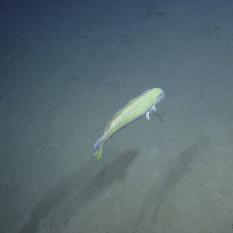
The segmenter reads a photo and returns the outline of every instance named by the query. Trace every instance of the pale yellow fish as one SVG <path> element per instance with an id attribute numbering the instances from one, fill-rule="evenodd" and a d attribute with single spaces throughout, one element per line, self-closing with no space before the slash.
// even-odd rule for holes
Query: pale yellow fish
<path id="1" fill-rule="evenodd" d="M 107 124 L 105 128 L 105 130 L 102 136 L 98 139 L 94 145 L 94 154 L 98 160 L 102 157 L 103 150 L 103 146 L 104 144 L 111 136 L 122 128 L 128 125 L 128 124 L 145 115 L 148 120 L 149 120 L 150 116 L 150 112 L 151 113 L 156 111 L 156 106 L 165 96 L 165 95 L 164 91 L 160 88 L 153 88 L 147 90 L 137 97 L 136 97 L 130 101 L 122 108 L 117 112 Z"/>

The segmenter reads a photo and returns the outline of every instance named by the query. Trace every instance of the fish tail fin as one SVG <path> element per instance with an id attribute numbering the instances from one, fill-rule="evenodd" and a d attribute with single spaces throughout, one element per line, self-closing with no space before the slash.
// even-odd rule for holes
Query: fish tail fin
<path id="1" fill-rule="evenodd" d="M 94 155 L 98 161 L 99 160 L 100 160 L 102 156 L 103 152 L 103 144 L 104 142 L 103 137 L 101 137 L 95 142 L 94 147 Z"/>

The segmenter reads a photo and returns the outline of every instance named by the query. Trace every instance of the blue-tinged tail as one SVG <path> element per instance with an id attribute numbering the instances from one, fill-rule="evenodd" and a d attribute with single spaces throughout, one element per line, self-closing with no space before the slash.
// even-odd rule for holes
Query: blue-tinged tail
<path id="1" fill-rule="evenodd" d="M 102 137 L 100 137 L 95 143 L 93 149 L 94 147 L 94 154 L 97 160 L 100 160 L 102 156 L 103 152 L 103 145 L 104 141 Z"/>

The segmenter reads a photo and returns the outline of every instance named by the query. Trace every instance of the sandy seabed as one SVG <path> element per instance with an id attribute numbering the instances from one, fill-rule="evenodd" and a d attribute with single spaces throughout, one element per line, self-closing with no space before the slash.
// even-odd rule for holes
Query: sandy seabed
<path id="1" fill-rule="evenodd" d="M 0 70 L 0 119 L 1 125 L 0 136 L 1 140 L 0 151 L 0 233 L 7 233 L 188 233 L 233 233 L 233 123 L 232 93 L 233 81 L 233 4 L 229 1 L 160 1 L 116 0 L 97 2 L 88 0 L 84 3 L 74 1 L 69 3 L 62 1 L 52 4 L 26 7 L 9 4 L 0 10 L 1 37 Z M 143 117 L 114 136 L 105 144 L 103 160 L 97 162 L 93 156 L 92 145 L 103 131 L 105 124 L 117 110 L 129 100 L 150 87 L 161 87 L 167 95 L 158 107 L 159 117 L 155 115 L 148 121 Z"/>

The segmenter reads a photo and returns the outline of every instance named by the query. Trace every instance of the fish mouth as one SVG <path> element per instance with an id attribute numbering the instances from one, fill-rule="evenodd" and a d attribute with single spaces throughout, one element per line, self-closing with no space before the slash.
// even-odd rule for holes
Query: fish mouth
<path id="1" fill-rule="evenodd" d="M 165 94 L 162 90 L 161 94 L 158 95 L 155 102 L 156 104 L 160 103 L 160 102 L 163 98 L 164 100 Z"/>

